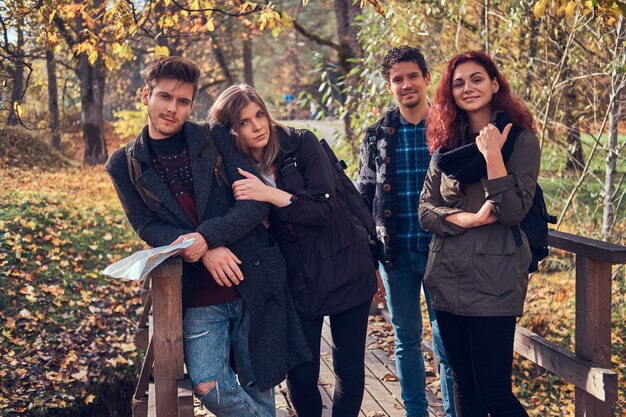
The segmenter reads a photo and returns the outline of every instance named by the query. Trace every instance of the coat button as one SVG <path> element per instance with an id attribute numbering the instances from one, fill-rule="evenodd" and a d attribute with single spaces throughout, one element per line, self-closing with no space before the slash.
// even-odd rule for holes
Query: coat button
<path id="1" fill-rule="evenodd" d="M 391 217 L 392 213 L 390 210 L 385 210 L 383 213 L 384 217 L 387 218 Z"/>
<path id="2" fill-rule="evenodd" d="M 387 133 L 387 134 L 392 135 L 394 134 L 396 130 L 392 127 L 389 127 L 385 129 Z"/>
<path id="3" fill-rule="evenodd" d="M 392 267 L 393 265 L 393 264 L 390 260 L 386 260 L 388 261 L 385 261 L 385 265 L 389 267 Z"/>
<path id="4" fill-rule="evenodd" d="M 385 164 L 389 164 L 391 162 L 391 158 L 387 156 L 383 159 L 383 161 Z"/>
<path id="5" fill-rule="evenodd" d="M 255 266 L 259 266 L 260 265 L 260 261 L 258 259 L 254 259 L 256 260 L 253 260 L 252 264 Z"/>
<path id="6" fill-rule="evenodd" d="M 391 189 L 391 185 L 389 184 L 384 184 L 383 189 L 385 192 L 389 192 Z"/>

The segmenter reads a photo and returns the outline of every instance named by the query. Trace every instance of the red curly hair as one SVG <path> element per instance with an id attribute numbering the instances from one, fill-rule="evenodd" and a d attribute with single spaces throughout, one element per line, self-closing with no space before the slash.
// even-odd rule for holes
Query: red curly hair
<path id="1" fill-rule="evenodd" d="M 452 87 L 454 73 L 458 65 L 470 61 L 474 62 L 485 69 L 490 79 L 496 79 L 499 85 L 499 91 L 493 95 L 491 105 L 493 111 L 502 111 L 506 113 L 513 125 L 534 132 L 533 117 L 524 102 L 513 94 L 508 83 L 498 70 L 493 60 L 485 53 L 478 51 L 468 51 L 452 58 L 448 63 L 446 69 L 438 86 L 427 120 L 427 144 L 431 153 L 442 147 L 449 149 L 457 148 L 465 134 L 464 130 L 468 122 L 467 114 L 458 107 L 453 96 Z"/>

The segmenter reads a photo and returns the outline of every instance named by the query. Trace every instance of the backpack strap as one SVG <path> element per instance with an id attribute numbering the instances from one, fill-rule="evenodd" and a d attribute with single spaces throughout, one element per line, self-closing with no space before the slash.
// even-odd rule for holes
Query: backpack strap
<path id="1" fill-rule="evenodd" d="M 203 159 L 215 159 L 214 175 L 219 186 L 223 187 L 228 184 L 228 179 L 225 170 L 222 157 L 219 153 L 216 147 L 210 131 L 210 127 L 208 123 L 197 123 L 207 138 L 203 148 L 200 154 Z"/>
<path id="2" fill-rule="evenodd" d="M 125 146 L 125 151 L 129 178 L 131 182 L 144 202 L 152 211 L 156 211 L 155 201 L 159 203 L 162 201 L 157 195 L 146 189 L 136 180 L 143 172 L 142 162 L 132 156 L 135 144 L 135 140 L 133 140 Z"/>

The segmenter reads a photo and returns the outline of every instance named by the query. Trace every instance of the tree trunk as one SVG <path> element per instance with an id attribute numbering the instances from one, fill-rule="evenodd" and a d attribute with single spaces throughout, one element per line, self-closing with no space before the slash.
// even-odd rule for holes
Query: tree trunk
<path id="1" fill-rule="evenodd" d="M 80 85 L 81 107 L 81 115 L 84 145 L 83 162 L 86 165 L 94 165 L 106 162 L 108 156 L 105 144 L 104 135 L 104 125 L 103 106 L 106 75 L 103 61 L 99 56 L 93 66 L 89 62 L 86 54 L 81 54 L 78 59 L 77 71 Z"/>
<path id="2" fill-rule="evenodd" d="M 608 153 L 606 165 L 603 207 L 603 213 L 602 234 L 605 239 L 608 239 L 615 223 L 615 213 L 616 209 L 614 204 L 615 194 L 615 180 L 617 173 L 618 145 L 618 132 L 620 117 L 620 97 L 623 89 L 624 75 L 614 71 L 611 82 L 613 100 L 609 112 Z M 626 35 L 626 26 L 624 23 L 624 18 L 622 15 L 618 24 L 616 42 L 613 57 L 613 64 L 616 66 L 620 64 L 620 56 L 622 65 L 624 61 L 622 48 Z"/>
<path id="3" fill-rule="evenodd" d="M 566 140 L 567 146 L 567 160 L 565 169 L 577 172 L 581 171 L 585 164 L 582 149 L 580 137 L 580 127 L 578 115 L 578 96 L 575 84 L 571 81 L 564 89 L 563 112 L 563 124 L 567 130 Z M 567 81 L 570 77 L 570 68 L 569 55 L 563 58 L 563 50 L 559 48 L 557 51 L 557 55 L 560 60 L 564 59 L 562 70 L 560 76 L 560 81 Z M 562 23 L 558 28 L 557 43 L 564 48 L 567 41 L 568 33 Z"/>
<path id="4" fill-rule="evenodd" d="M 17 40 L 14 59 L 14 70 L 12 76 L 13 80 L 13 84 L 11 96 L 11 111 L 9 113 L 7 121 L 7 125 L 14 126 L 19 123 L 19 117 L 15 109 L 15 104 L 20 104 L 23 98 L 24 90 L 24 74 L 25 68 L 24 61 L 24 39 L 23 34 L 24 18 L 18 20 L 18 23 L 16 27 L 17 35 Z"/>
<path id="5" fill-rule="evenodd" d="M 224 53 L 221 48 L 217 40 L 217 36 L 214 36 L 212 32 L 210 35 L 212 46 L 212 52 L 215 59 L 222 70 L 223 74 L 227 81 L 229 85 L 235 83 L 235 80 L 228 66 L 227 60 Z"/>
<path id="6" fill-rule="evenodd" d="M 254 87 L 254 78 L 252 58 L 253 58 L 252 39 L 243 39 L 243 52 L 244 74 L 244 79 L 247 84 Z"/>
<path id="7" fill-rule="evenodd" d="M 524 94 L 524 100 L 527 101 L 531 99 L 531 95 L 532 85 L 533 80 L 536 69 L 534 65 L 534 61 L 537 53 L 537 42 L 539 19 L 532 17 L 530 19 L 530 29 L 528 42 L 529 42 L 527 57 L 526 72 L 526 88 Z"/>
<path id="8" fill-rule="evenodd" d="M 605 184 L 604 188 L 603 211 L 602 236 L 606 239 L 611 233 L 612 227 L 615 221 L 615 208 L 613 203 L 615 191 L 615 180 L 617 172 L 617 160 L 618 156 L 617 152 L 618 138 L 619 108 L 619 104 L 616 96 L 609 111 L 608 157 L 606 161 Z"/>
<path id="9" fill-rule="evenodd" d="M 56 73 L 56 63 L 53 48 L 52 46 L 48 46 L 46 50 L 46 65 L 48 81 L 48 94 L 49 126 L 52 136 L 52 146 L 56 149 L 60 149 L 59 118 L 58 91 Z"/>
<path id="10" fill-rule="evenodd" d="M 483 31 L 484 51 L 485 54 L 489 54 L 490 45 L 489 44 L 489 31 L 490 33 L 489 26 L 489 0 L 484 0 L 483 13 L 482 20 L 483 18 Z"/>
<path id="11" fill-rule="evenodd" d="M 338 0 L 333 3 L 335 12 L 337 32 L 340 47 L 338 51 L 339 57 L 339 65 L 345 80 L 346 86 L 355 84 L 355 80 L 350 80 L 347 76 L 355 65 L 351 60 L 362 57 L 364 53 L 357 39 L 358 29 L 354 24 L 356 16 L 360 13 L 360 9 L 350 0 Z M 352 113 L 356 102 L 346 109 L 343 119 L 344 123 L 346 140 L 351 144 L 355 151 L 358 151 L 358 145 L 354 139 L 354 130 L 352 126 Z M 341 92 L 340 100 L 342 105 L 345 105 L 346 97 Z"/>

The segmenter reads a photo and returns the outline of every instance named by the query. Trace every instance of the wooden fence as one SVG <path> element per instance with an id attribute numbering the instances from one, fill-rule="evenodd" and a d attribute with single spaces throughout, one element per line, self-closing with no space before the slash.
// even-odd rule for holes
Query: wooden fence
<path id="1" fill-rule="evenodd" d="M 611 368 L 611 303 L 612 265 L 626 263 L 626 247 L 607 243 L 561 232 L 550 232 L 550 246 L 576 255 L 576 325 L 575 353 L 565 349 L 518 325 L 515 340 L 515 351 L 550 372 L 576 385 L 575 417 L 613 417 L 618 394 L 617 387 L 617 374 Z M 191 383 L 184 374 L 182 338 L 181 275 L 183 266 L 179 258 L 169 260 L 154 270 L 145 281 L 142 291 L 144 310 L 138 327 L 137 344 L 146 354 L 133 400 L 133 417 L 193 417 L 193 401 Z"/>

